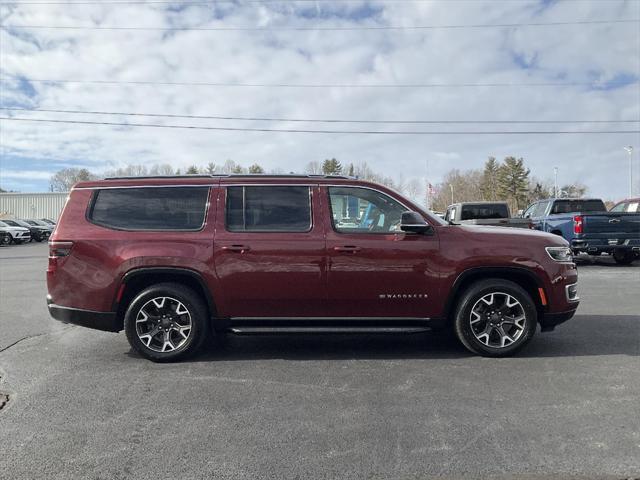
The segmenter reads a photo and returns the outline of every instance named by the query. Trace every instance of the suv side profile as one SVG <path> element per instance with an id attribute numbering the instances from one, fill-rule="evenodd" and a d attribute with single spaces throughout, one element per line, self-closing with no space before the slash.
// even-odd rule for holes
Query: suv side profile
<path id="1" fill-rule="evenodd" d="M 80 183 L 74 186 L 51 239 L 47 275 L 49 312 L 58 320 L 115 333 L 124 329 L 132 348 L 151 361 L 174 361 L 198 350 L 210 334 L 243 334 L 316 332 L 392 332 L 452 328 L 460 342 L 471 352 L 489 357 L 514 354 L 531 340 L 539 324 L 544 332 L 571 318 L 578 307 L 577 272 L 567 241 L 555 235 L 522 229 L 451 225 L 384 186 L 347 177 L 290 175 L 286 176 L 230 175 L 208 176 L 117 178 Z"/>

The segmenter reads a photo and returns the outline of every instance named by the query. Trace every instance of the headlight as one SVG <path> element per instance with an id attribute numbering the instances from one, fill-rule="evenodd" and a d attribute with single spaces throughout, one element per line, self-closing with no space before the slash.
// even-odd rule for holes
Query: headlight
<path id="1" fill-rule="evenodd" d="M 552 259 L 558 262 L 573 262 L 573 257 L 571 249 L 568 247 L 545 247 L 548 254 Z"/>

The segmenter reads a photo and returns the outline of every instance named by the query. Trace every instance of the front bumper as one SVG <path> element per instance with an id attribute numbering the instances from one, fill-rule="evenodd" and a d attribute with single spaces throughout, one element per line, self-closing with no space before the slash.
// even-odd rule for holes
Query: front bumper
<path id="1" fill-rule="evenodd" d="M 73 324 L 85 327 L 104 331 L 115 332 L 121 331 L 123 327 L 121 323 L 117 321 L 116 312 L 99 312 L 68 307 L 57 305 L 52 302 L 51 298 L 47 297 L 47 302 L 49 313 L 55 319 L 64 323 Z"/>
<path id="2" fill-rule="evenodd" d="M 577 303 L 576 308 L 572 310 L 564 312 L 558 313 L 545 313 L 542 317 L 539 322 L 541 326 L 541 331 L 544 332 L 553 331 L 556 326 L 569 320 L 574 316 L 577 309 Z"/>

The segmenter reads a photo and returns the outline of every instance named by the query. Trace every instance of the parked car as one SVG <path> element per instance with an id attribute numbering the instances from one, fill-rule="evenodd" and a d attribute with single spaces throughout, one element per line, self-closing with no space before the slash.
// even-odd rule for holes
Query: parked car
<path id="1" fill-rule="evenodd" d="M 451 328 L 465 348 L 484 356 L 512 355 L 531 340 L 539 322 L 544 332 L 571 318 L 578 307 L 577 272 L 567 241 L 555 235 L 529 230 L 448 224 L 387 187 L 342 176 L 226 176 L 119 178 L 79 183 L 73 189 L 51 240 L 47 273 L 49 311 L 55 319 L 97 329 L 116 332 L 124 329 L 131 346 L 144 357 L 156 361 L 175 360 L 200 348 L 209 332 L 240 334 L 322 332 L 393 332 Z"/>
<path id="2" fill-rule="evenodd" d="M 40 221 L 45 223 L 53 227 L 55 227 L 56 224 L 57 223 L 52 220 L 45 218 L 41 218 Z"/>
<path id="3" fill-rule="evenodd" d="M 640 251 L 640 213 L 626 213 L 618 211 L 607 212 L 604 202 L 600 199 L 562 199 L 541 200 L 529 206 L 524 213 L 524 217 L 530 219 L 536 229 L 562 236 L 569 242 L 574 253 L 585 253 L 596 256 L 605 253 L 612 254 L 615 261 L 620 264 L 630 264 L 636 257 L 636 253 Z"/>
<path id="4" fill-rule="evenodd" d="M 28 220 L 4 220 L 11 225 L 16 225 L 24 227 L 29 229 L 31 236 L 31 241 L 41 242 L 48 239 L 50 235 L 52 230 L 47 226 L 42 226 L 32 221 Z"/>
<path id="5" fill-rule="evenodd" d="M 472 225 L 497 226 L 523 228 L 532 228 L 531 222 L 527 219 L 521 218 L 512 218 L 507 202 L 464 202 L 455 204 L 448 206 L 444 219 L 454 223 Z"/>
<path id="6" fill-rule="evenodd" d="M 31 226 L 40 230 L 42 234 L 43 239 L 48 239 L 55 227 L 39 220 L 29 219 L 25 219 L 21 221 Z"/>
<path id="7" fill-rule="evenodd" d="M 12 239 L 11 234 L 7 231 L 2 230 L 0 226 L 0 246 L 5 246 L 10 244 Z"/>
<path id="8" fill-rule="evenodd" d="M 0 221 L 0 230 L 4 231 L 10 234 L 11 238 L 11 243 L 19 244 L 24 243 L 31 241 L 31 235 L 29 229 L 15 224 L 10 224 L 9 222 L 14 223 L 10 220 L 3 219 L 5 220 Z"/>

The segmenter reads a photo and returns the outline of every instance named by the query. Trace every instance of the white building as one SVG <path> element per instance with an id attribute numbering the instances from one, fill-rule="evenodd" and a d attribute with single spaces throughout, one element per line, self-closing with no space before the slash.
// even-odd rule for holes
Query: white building
<path id="1" fill-rule="evenodd" d="M 69 193 L 67 192 L 61 192 L 59 193 L 0 193 L 0 218 L 36 219 L 47 218 L 56 221 L 62 211 Z"/>

